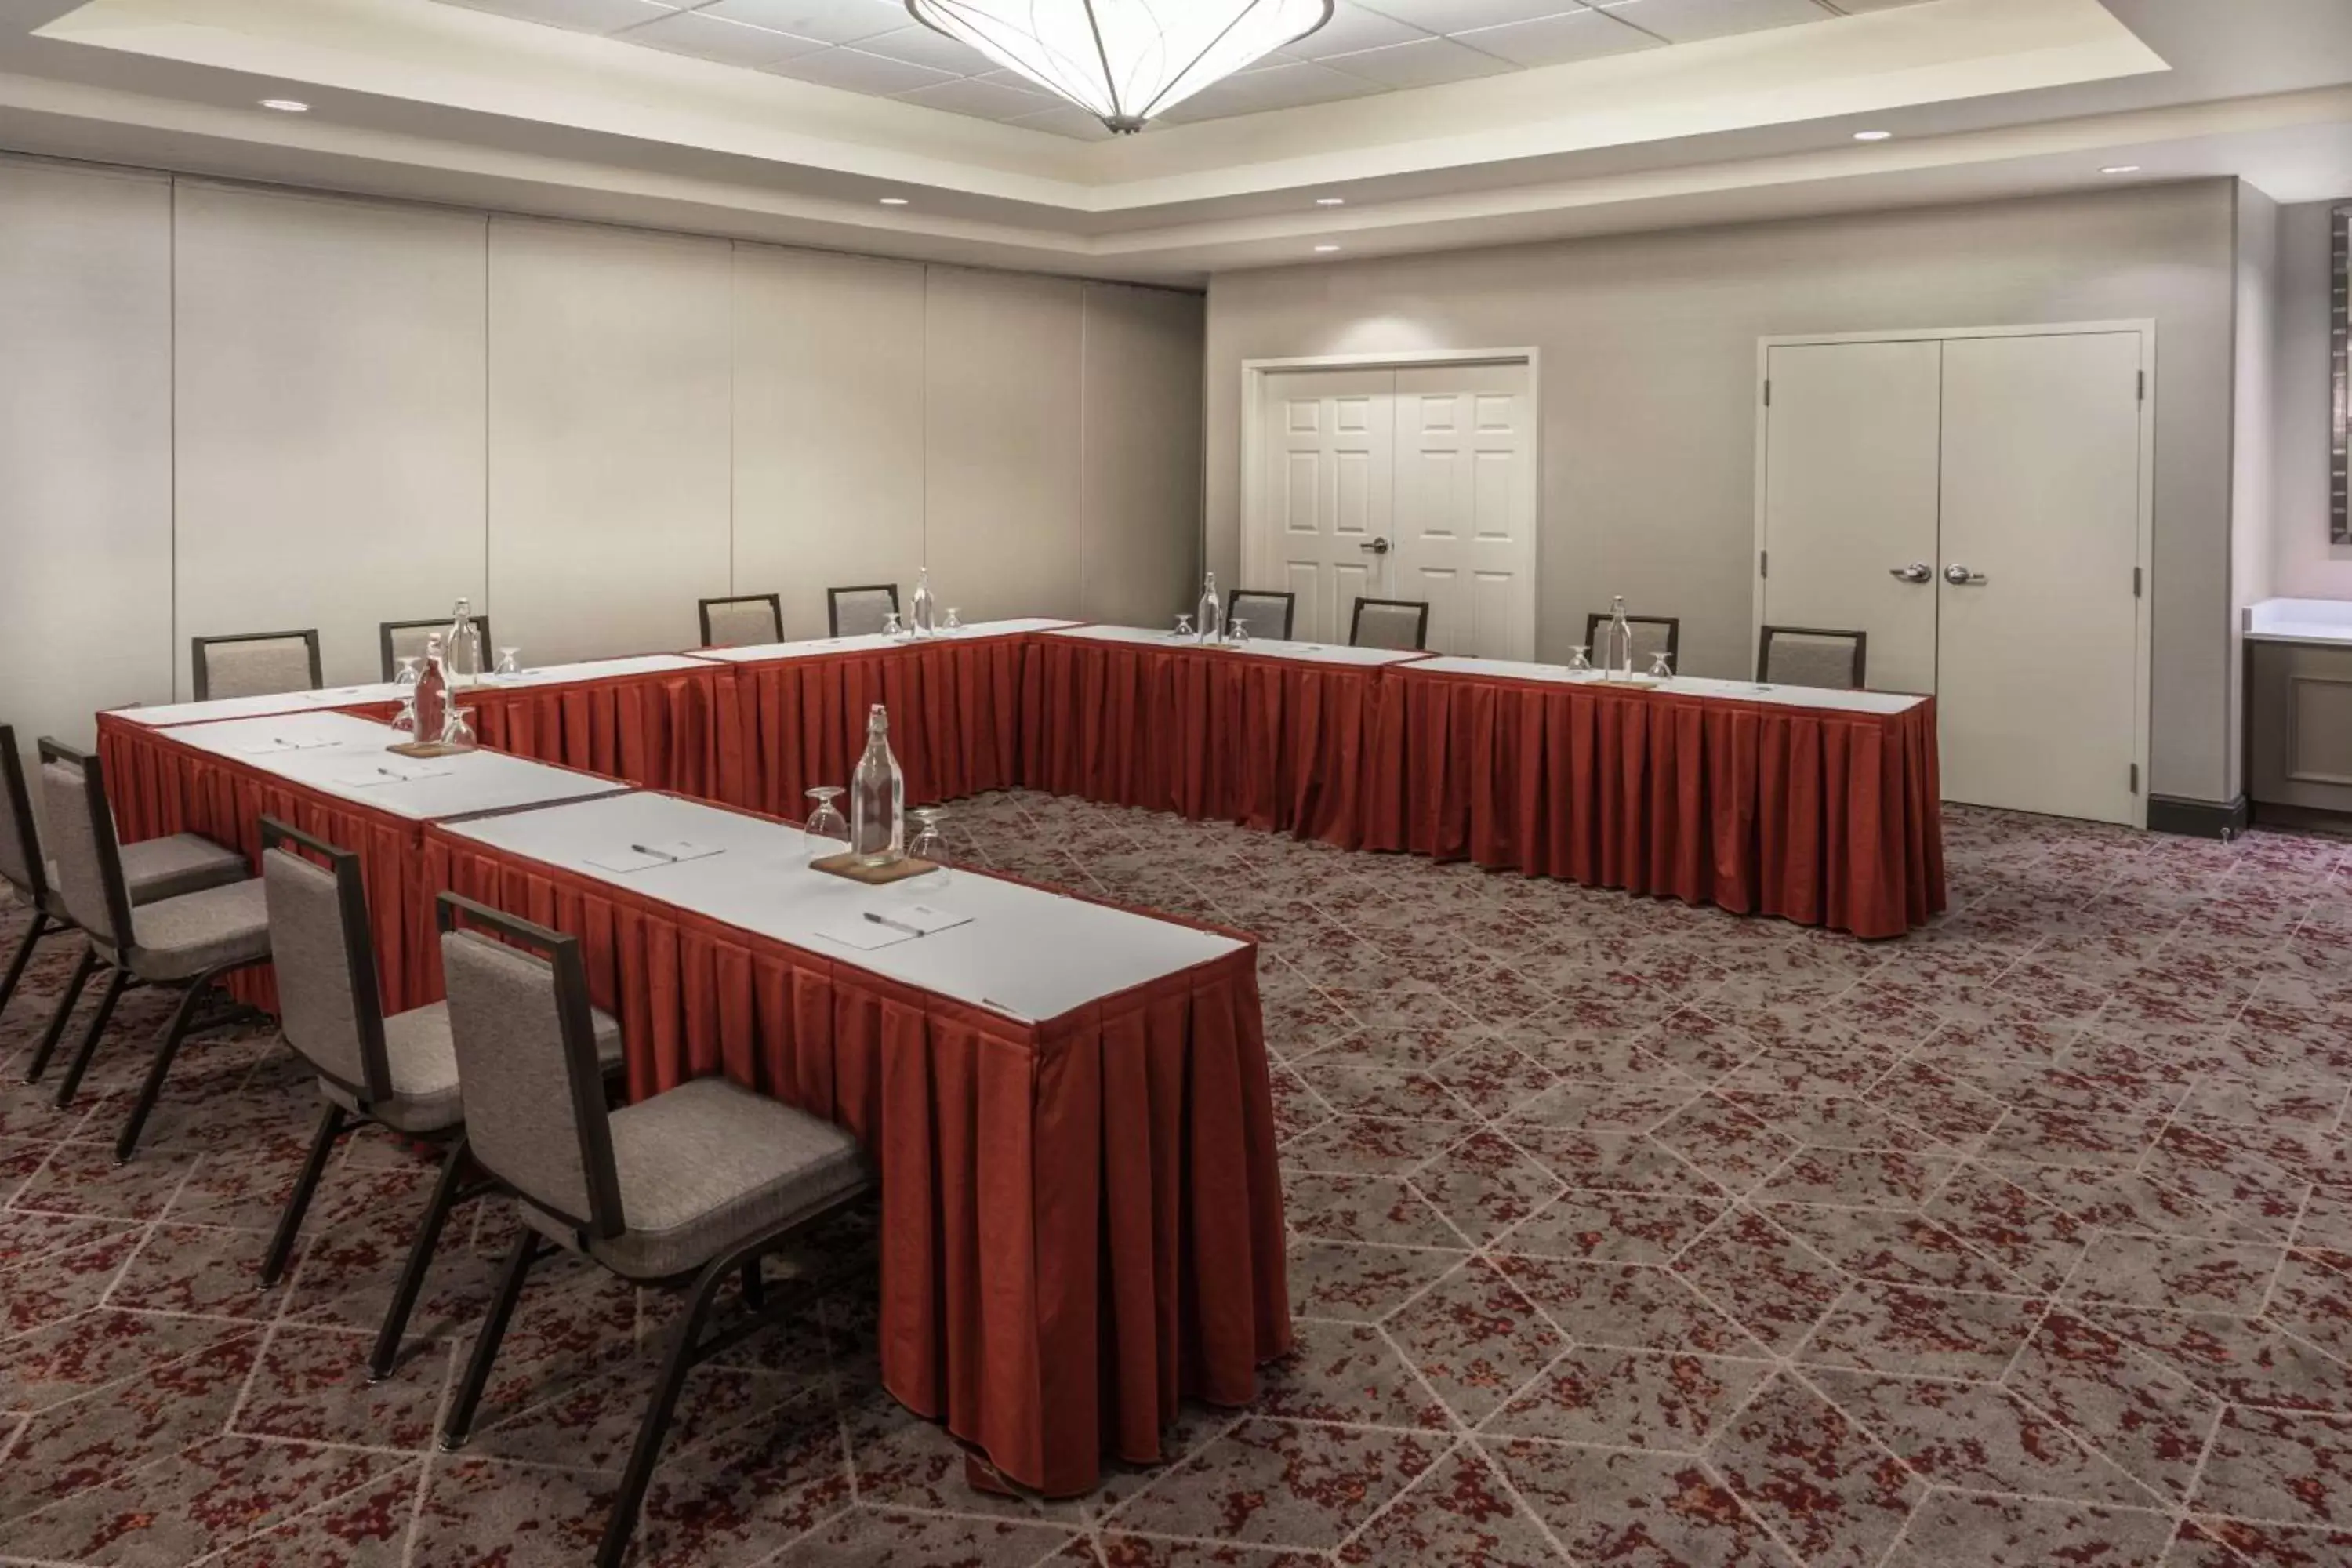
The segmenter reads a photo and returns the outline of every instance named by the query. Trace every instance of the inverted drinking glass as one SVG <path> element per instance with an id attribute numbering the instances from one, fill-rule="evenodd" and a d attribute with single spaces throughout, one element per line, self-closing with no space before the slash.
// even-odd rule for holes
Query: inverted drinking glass
<path id="1" fill-rule="evenodd" d="M 900 613 L 894 611 L 887 612 L 883 633 L 886 637 L 895 639 L 903 638 L 906 634 Z"/>
<path id="2" fill-rule="evenodd" d="M 477 734 L 471 724 L 476 710 L 461 709 L 452 704 L 446 710 L 441 741 L 442 746 L 454 750 L 473 750 L 478 746 Z"/>
<path id="3" fill-rule="evenodd" d="M 951 868 L 951 858 L 943 826 L 947 813 L 944 807 L 927 806 L 911 809 L 908 815 L 917 826 L 916 835 L 908 851 L 910 858 L 931 862 L 936 868 L 936 881 L 946 882 Z"/>
<path id="4" fill-rule="evenodd" d="M 1670 679 L 1673 674 L 1671 664 L 1672 655 L 1664 651 L 1654 654 L 1648 674 L 1654 679 Z"/>
<path id="5" fill-rule="evenodd" d="M 1181 639 L 1190 639 L 1195 635 L 1191 615 L 1180 614 L 1175 618 L 1174 637 Z"/>
<path id="6" fill-rule="evenodd" d="M 413 734 L 415 729 L 415 688 L 420 677 L 420 656 L 401 656 L 394 681 L 395 686 L 403 689 L 400 699 L 401 709 L 390 723 L 393 729 Z"/>
<path id="7" fill-rule="evenodd" d="M 959 632 L 963 629 L 958 608 L 950 606 L 946 610 L 943 630 L 950 633 Z"/>
<path id="8" fill-rule="evenodd" d="M 1580 645 L 1573 647 L 1568 668 L 1571 674 L 1592 674 L 1593 668 L 1589 657 L 1589 646 Z"/>
<path id="9" fill-rule="evenodd" d="M 849 829 L 847 822 L 835 803 L 844 792 L 843 786 L 813 786 L 805 791 L 811 805 L 803 827 L 804 847 L 807 858 L 812 861 L 845 851 L 849 846 Z"/>
<path id="10" fill-rule="evenodd" d="M 1242 617 L 1229 617 L 1227 623 L 1228 643 L 1235 645 L 1243 644 L 1249 640 L 1245 622 Z"/>
<path id="11" fill-rule="evenodd" d="M 499 647 L 496 674 L 501 677 L 520 676 L 522 672 L 520 663 L 520 647 Z"/>

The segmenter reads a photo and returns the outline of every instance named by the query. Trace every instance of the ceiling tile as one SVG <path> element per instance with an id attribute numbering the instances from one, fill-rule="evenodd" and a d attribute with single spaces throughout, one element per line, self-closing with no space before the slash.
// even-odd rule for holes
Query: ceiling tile
<path id="1" fill-rule="evenodd" d="M 1159 118 L 1170 123 L 1259 112 L 1340 100 L 1384 90 L 1379 84 L 1309 62 L 1285 62 L 1249 70 L 1213 84 Z"/>
<path id="2" fill-rule="evenodd" d="M 579 31 L 610 33 L 659 17 L 679 7 L 658 0 L 444 0 L 444 4 Z"/>
<path id="3" fill-rule="evenodd" d="M 1021 90 L 1000 84 L 970 78 L 948 81 L 899 95 L 902 101 L 985 119 L 1010 121 L 1034 114 L 1052 106 L 1055 100 L 1043 93 Z"/>
<path id="4" fill-rule="evenodd" d="M 892 95 L 955 79 L 955 75 L 844 47 L 805 55 L 768 68 L 797 79 L 860 93 Z"/>
<path id="5" fill-rule="evenodd" d="M 1423 29 L 1377 13 L 1345 0 L 1338 0 L 1331 18 L 1318 30 L 1284 47 L 1281 53 L 1291 58 L 1309 59 L 1417 40 L 1433 35 Z"/>
<path id="6" fill-rule="evenodd" d="M 1832 14 L 1811 0 L 1600 0 L 1599 7 L 1615 18 L 1642 28 L 1671 43 L 1685 43 L 1786 26 L 1829 20 Z"/>
<path id="7" fill-rule="evenodd" d="M 1509 62 L 1446 38 L 1432 38 L 1333 58 L 1321 63 L 1329 68 L 1392 88 L 1422 87 L 1496 74 L 1515 68 Z"/>
<path id="8" fill-rule="evenodd" d="M 834 44 L 849 43 L 908 26 L 911 18 L 904 6 L 886 0 L 711 0 L 699 7 L 706 14 Z"/>
<path id="9" fill-rule="evenodd" d="M 693 12 L 677 12 L 614 36 L 621 41 L 733 65 L 763 67 L 824 49 L 827 47 L 815 41 Z"/>
<path id="10" fill-rule="evenodd" d="M 1455 35 L 1456 42 L 1524 67 L 1535 68 L 1664 46 L 1661 41 L 1598 12 L 1587 10 Z"/>
<path id="11" fill-rule="evenodd" d="M 998 68 L 998 63 L 968 45 L 923 26 L 912 25 L 859 41 L 856 47 L 870 53 L 962 76 L 983 74 Z"/>
<path id="12" fill-rule="evenodd" d="M 1361 4 L 1381 14 L 1434 34 L 1452 35 L 1471 29 L 1523 21 L 1586 8 L 1584 0 L 1360 0 Z"/>

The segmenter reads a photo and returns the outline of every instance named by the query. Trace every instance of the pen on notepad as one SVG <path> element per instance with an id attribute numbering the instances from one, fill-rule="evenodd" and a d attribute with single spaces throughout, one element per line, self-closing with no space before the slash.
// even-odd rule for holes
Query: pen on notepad
<path id="1" fill-rule="evenodd" d="M 920 928 L 889 919 L 872 911 L 866 911 L 864 917 L 866 921 L 904 932 L 913 937 L 920 937 L 926 934 Z"/>
<path id="2" fill-rule="evenodd" d="M 677 857 L 641 844 L 632 844 L 628 847 L 635 852 L 645 855 L 667 862 L 675 863 Z"/>

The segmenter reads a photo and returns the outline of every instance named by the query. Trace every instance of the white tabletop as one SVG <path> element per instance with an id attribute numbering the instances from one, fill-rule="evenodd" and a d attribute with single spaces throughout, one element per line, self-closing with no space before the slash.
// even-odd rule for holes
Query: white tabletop
<path id="1" fill-rule="evenodd" d="M 1424 657 L 1415 652 L 1252 637 L 1244 643 L 1217 645 L 1222 650 L 1245 656 L 1275 658 L 1304 662 L 1365 667 L 1379 667 L 1411 662 Z M 1076 639 L 1179 648 L 1202 646 L 1193 637 L 1178 637 L 1171 630 L 1106 626 L 1085 626 L 1062 629 L 1054 634 Z"/>
<path id="2" fill-rule="evenodd" d="M 145 726 L 170 727 L 216 721 L 319 710 L 400 700 L 403 689 L 388 683 L 185 702 L 149 707 L 134 707 L 114 710 L 118 718 Z"/>
<path id="3" fill-rule="evenodd" d="M 917 645 L 910 639 L 878 633 L 695 650 L 694 658 L 733 663 L 764 662 L 821 657 L 847 652 L 879 651 Z M 1070 626 L 1070 621 L 1044 617 L 1030 617 L 970 624 L 952 633 L 940 633 L 929 641 L 946 642 L 1044 631 Z"/>
<path id="4" fill-rule="evenodd" d="M 451 826 L 448 831 L 914 986 L 1030 1021 L 1051 1019 L 1093 1001 L 1234 952 L 1244 944 L 1228 937 L 971 872 L 919 878 L 877 889 L 809 869 L 801 830 L 701 803 L 642 792 Z M 918 903 L 971 917 L 968 923 L 867 952 L 821 935 L 822 926 Z M 589 858 L 679 840 L 718 847 L 722 853 L 624 874 L 591 864 Z"/>
<path id="5" fill-rule="evenodd" d="M 527 668 L 512 676 L 489 675 L 480 678 L 481 686 L 502 689 L 581 682 L 642 674 L 699 668 L 702 661 L 679 654 L 655 654 L 577 662 L 536 668 Z"/>
<path id="6" fill-rule="evenodd" d="M 1697 678 L 1676 677 L 1660 683 L 1654 689 L 1666 695 L 1731 700 L 1800 708 L 1882 715 L 1899 713 L 1916 706 L 1924 699 L 1911 694 L 1842 690 Z M 1466 675 L 1565 684 L 1600 684 L 1604 678 L 1594 672 L 1572 672 L 1563 666 L 1445 656 L 1425 659 L 1411 667 L 1413 672 Z"/>
<path id="7" fill-rule="evenodd" d="M 2259 602 L 2244 611 L 2243 632 L 2248 640 L 2352 646 L 2352 601 L 2277 598 Z"/>
<path id="8" fill-rule="evenodd" d="M 338 799 L 365 805 L 410 820 L 432 820 L 627 791 L 630 785 L 484 749 L 431 760 L 391 754 L 385 748 L 408 737 L 388 726 L 337 712 L 311 712 L 211 722 L 173 728 L 169 738 L 202 752 L 218 755 Z M 434 776 L 365 785 L 347 781 L 376 767 L 446 769 Z M 289 741 L 328 742 L 301 750 L 254 750 Z"/>

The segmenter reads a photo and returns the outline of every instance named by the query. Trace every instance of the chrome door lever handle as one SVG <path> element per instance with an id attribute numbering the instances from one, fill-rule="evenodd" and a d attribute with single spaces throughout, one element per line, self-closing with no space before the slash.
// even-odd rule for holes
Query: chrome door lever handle
<path id="1" fill-rule="evenodd" d="M 1360 551 L 1379 554 L 1388 553 L 1391 548 L 1390 542 L 1383 537 L 1377 537 L 1370 542 L 1358 545 Z"/>
<path id="2" fill-rule="evenodd" d="M 1889 569 L 1891 575 L 1911 584 L 1925 584 L 1932 580 L 1934 574 L 1932 566 L 1926 563 L 1915 563 L 1907 565 Z"/>
<path id="3" fill-rule="evenodd" d="M 1984 574 L 1972 571 L 1960 563 L 1954 563 L 1948 566 L 1944 573 L 1945 581 L 1954 585 L 1969 585 L 1980 584 L 1987 581 Z"/>

